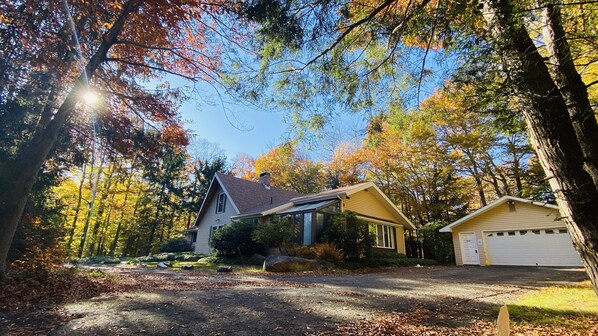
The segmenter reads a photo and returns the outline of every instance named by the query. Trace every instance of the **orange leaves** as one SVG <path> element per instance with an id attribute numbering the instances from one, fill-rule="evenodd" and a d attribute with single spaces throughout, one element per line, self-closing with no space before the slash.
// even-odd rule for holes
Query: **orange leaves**
<path id="1" fill-rule="evenodd" d="M 305 158 L 301 156 L 294 143 L 288 143 L 274 148 L 267 153 L 263 154 L 256 159 L 254 165 L 254 170 L 255 174 L 259 174 L 263 172 L 270 172 L 272 177 L 272 185 L 286 189 L 304 193 L 312 193 L 321 191 L 324 186 L 324 174 L 322 165 Z"/>
<path id="2" fill-rule="evenodd" d="M 189 139 L 187 131 L 183 129 L 181 124 L 176 123 L 171 123 L 162 128 L 162 137 L 164 142 L 173 146 L 179 147 L 183 147 L 188 145 Z"/>

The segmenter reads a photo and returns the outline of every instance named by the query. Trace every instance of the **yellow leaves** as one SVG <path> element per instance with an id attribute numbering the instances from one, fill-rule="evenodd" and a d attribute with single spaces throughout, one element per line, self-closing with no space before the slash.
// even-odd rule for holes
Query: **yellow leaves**
<path id="1" fill-rule="evenodd" d="M 0 14 L 0 24 L 10 24 L 12 23 L 12 19 L 10 19 L 10 18 L 6 16 L 1 13 Z"/>

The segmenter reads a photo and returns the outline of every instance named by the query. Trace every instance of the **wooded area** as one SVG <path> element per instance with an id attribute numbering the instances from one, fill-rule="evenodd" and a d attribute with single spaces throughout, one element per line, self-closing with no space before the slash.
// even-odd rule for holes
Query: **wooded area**
<path id="1" fill-rule="evenodd" d="M 112 1 L 44 2 L 26 0 L 0 4 L 0 279 L 5 277 L 7 262 L 49 260 L 60 251 L 64 257 L 150 254 L 163 241 L 191 225 L 214 172 L 226 170 L 249 179 L 266 170 L 272 173 L 274 185 L 306 193 L 372 180 L 417 224 L 450 222 L 504 194 L 557 202 L 596 289 L 598 285 L 598 126 L 594 112 L 598 97 L 598 5 L 594 2 L 487 0 L 478 2 L 404 1 L 322 1 L 262 0 L 246 2 L 214 1 L 208 4 L 191 1 Z M 193 139 L 180 119 L 180 103 L 190 98 L 190 90 L 170 87 L 170 76 L 208 83 L 242 101 L 288 112 L 296 137 L 256 158 L 212 155 L 209 148 L 189 149 Z M 306 143 L 320 142 L 327 137 L 327 128 L 343 113 L 359 113 L 368 119 L 368 128 L 361 139 L 331 146 L 328 157 L 310 159 Z M 435 93 L 425 98 L 426 83 L 436 73 L 445 73 Z M 91 91 L 100 98 L 94 104 L 82 98 Z"/>

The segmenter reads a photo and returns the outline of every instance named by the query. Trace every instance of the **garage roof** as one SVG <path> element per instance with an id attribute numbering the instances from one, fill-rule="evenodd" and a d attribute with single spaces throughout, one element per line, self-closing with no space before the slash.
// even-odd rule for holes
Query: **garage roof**
<path id="1" fill-rule="evenodd" d="M 482 214 L 508 201 L 514 201 L 548 208 L 553 209 L 559 209 L 557 205 L 551 204 L 545 202 L 541 202 L 512 196 L 504 196 L 499 199 L 491 203 L 486 206 L 481 208 L 458 220 L 446 226 L 439 230 L 439 232 L 452 232 L 453 228 L 466 222 L 473 218 Z"/>

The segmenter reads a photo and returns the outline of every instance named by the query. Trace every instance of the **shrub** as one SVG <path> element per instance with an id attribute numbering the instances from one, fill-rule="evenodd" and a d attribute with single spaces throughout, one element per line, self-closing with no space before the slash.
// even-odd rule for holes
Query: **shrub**
<path id="1" fill-rule="evenodd" d="M 200 263 L 211 264 L 215 264 L 220 263 L 224 261 L 223 259 L 214 255 L 210 255 L 199 259 L 198 262 Z"/>
<path id="2" fill-rule="evenodd" d="M 375 242 L 375 238 L 370 231 L 368 223 L 357 218 L 355 213 L 351 212 L 346 212 L 342 214 L 335 215 L 333 221 L 329 225 L 325 226 L 322 238 L 322 242 L 331 243 L 338 247 L 343 253 L 347 260 L 357 260 L 366 259 L 370 257 L 373 246 Z"/>
<path id="3" fill-rule="evenodd" d="M 314 259 L 316 256 L 314 252 L 308 246 L 297 244 L 289 244 L 284 246 L 283 250 L 286 254 L 290 256 L 294 256 L 309 259 Z"/>
<path id="4" fill-rule="evenodd" d="M 275 217 L 267 224 L 258 226 L 253 233 L 252 237 L 255 242 L 260 243 L 269 248 L 279 248 L 291 242 L 293 238 L 293 229 L 291 223 L 287 218 Z"/>
<path id="5" fill-rule="evenodd" d="M 367 267 L 390 267 L 394 266 L 399 267 L 420 265 L 421 266 L 428 266 L 437 265 L 437 262 L 433 260 L 425 259 L 412 258 L 402 257 L 390 258 L 372 258 L 368 260 L 364 261 L 363 265 Z"/>
<path id="6" fill-rule="evenodd" d="M 164 243 L 159 246 L 158 251 L 159 253 L 172 252 L 172 253 L 192 251 L 191 245 L 186 238 L 182 237 L 175 238 L 167 239 Z"/>
<path id="7" fill-rule="evenodd" d="M 210 239 L 210 246 L 215 249 L 218 256 L 229 259 L 237 257 L 243 258 L 259 252 L 264 248 L 252 239 L 253 234 L 256 229 L 256 225 L 250 221 L 238 221 L 227 225 L 214 232 L 213 233 Z"/>
<path id="8" fill-rule="evenodd" d="M 440 233 L 439 230 L 446 225 L 446 223 L 440 222 L 431 222 L 418 229 L 418 234 L 423 243 L 424 255 L 427 259 L 432 259 L 445 264 L 454 263 L 455 259 L 451 233 Z"/>
<path id="9" fill-rule="evenodd" d="M 328 243 L 323 243 L 321 244 L 315 244 L 312 248 L 315 254 L 316 259 L 321 260 L 333 262 L 340 262 L 344 260 L 342 253 L 337 247 L 332 244 Z"/>
<path id="10" fill-rule="evenodd" d="M 251 265 L 262 266 L 266 258 L 262 255 L 255 253 L 257 254 L 253 254 L 247 261 L 248 264 Z"/>
<path id="11" fill-rule="evenodd" d="M 77 264 L 87 264 L 85 265 L 94 264 L 117 264 L 121 262 L 121 259 L 113 257 L 107 256 L 92 256 L 88 257 L 82 258 L 72 260 Z"/>

